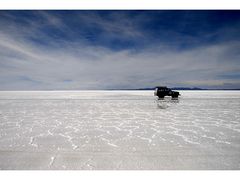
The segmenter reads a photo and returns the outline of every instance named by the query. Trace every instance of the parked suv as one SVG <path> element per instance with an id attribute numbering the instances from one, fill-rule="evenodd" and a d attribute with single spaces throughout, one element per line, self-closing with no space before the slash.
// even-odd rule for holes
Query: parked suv
<path id="1" fill-rule="evenodd" d="M 165 86 L 158 86 L 160 87 L 156 87 L 154 94 L 156 97 L 157 95 L 159 99 L 162 99 L 166 96 L 171 96 L 173 98 L 178 98 L 179 94 L 180 96 L 179 92 L 175 91 L 173 91 L 169 88 L 168 88 Z"/>

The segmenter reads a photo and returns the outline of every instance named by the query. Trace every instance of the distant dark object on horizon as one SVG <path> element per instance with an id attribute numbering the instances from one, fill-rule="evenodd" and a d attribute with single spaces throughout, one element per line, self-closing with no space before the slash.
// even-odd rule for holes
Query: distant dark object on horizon
<path id="1" fill-rule="evenodd" d="M 155 91 L 154 94 L 156 97 L 157 95 L 159 99 L 162 99 L 166 96 L 170 96 L 174 99 L 177 99 L 180 94 L 178 94 L 180 93 L 176 91 L 172 91 L 169 87 L 168 89 L 166 86 L 159 86 L 155 88 Z"/>

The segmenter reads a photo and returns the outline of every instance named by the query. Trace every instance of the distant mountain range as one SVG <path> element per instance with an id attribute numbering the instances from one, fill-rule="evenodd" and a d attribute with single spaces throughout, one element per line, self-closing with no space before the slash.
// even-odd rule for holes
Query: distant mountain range
<path id="1" fill-rule="evenodd" d="M 204 89 L 196 87 L 191 88 L 189 87 L 174 87 L 170 89 L 177 90 L 207 90 L 209 89 Z"/>
<path id="2" fill-rule="evenodd" d="M 209 89 L 204 89 L 196 87 L 191 88 L 189 87 L 174 87 L 169 89 L 176 90 L 207 90 Z M 140 88 L 135 90 L 154 90 L 155 88 L 156 87 L 152 88 Z"/>
<path id="3" fill-rule="evenodd" d="M 240 90 L 240 89 L 210 89 L 195 87 L 173 87 L 169 89 L 176 90 Z M 111 90 L 155 90 L 155 87 L 151 87 L 153 88 L 144 88 L 130 89 L 108 89 Z"/>

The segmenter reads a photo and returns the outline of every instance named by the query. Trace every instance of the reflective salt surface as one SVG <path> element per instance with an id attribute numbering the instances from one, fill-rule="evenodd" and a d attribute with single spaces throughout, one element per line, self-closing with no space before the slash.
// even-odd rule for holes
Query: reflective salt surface
<path id="1" fill-rule="evenodd" d="M 240 169 L 240 91 L 182 91 L 179 101 L 172 101 L 168 98 L 163 101 L 157 102 L 152 91 L 36 91 L 14 92 L 0 92 L 0 169 L 7 169 L 160 169 Z"/>

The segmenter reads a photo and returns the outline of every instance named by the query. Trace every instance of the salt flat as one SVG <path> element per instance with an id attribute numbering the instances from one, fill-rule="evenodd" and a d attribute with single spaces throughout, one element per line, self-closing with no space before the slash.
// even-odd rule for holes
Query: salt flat
<path id="1" fill-rule="evenodd" d="M 111 170 L 122 169 L 126 170 L 155 169 L 160 170 L 169 169 L 240 169 L 240 91 L 180 91 L 181 95 L 179 101 L 171 101 L 157 102 L 152 91 L 1 91 L 0 96 L 0 169 L 98 169 Z"/>

